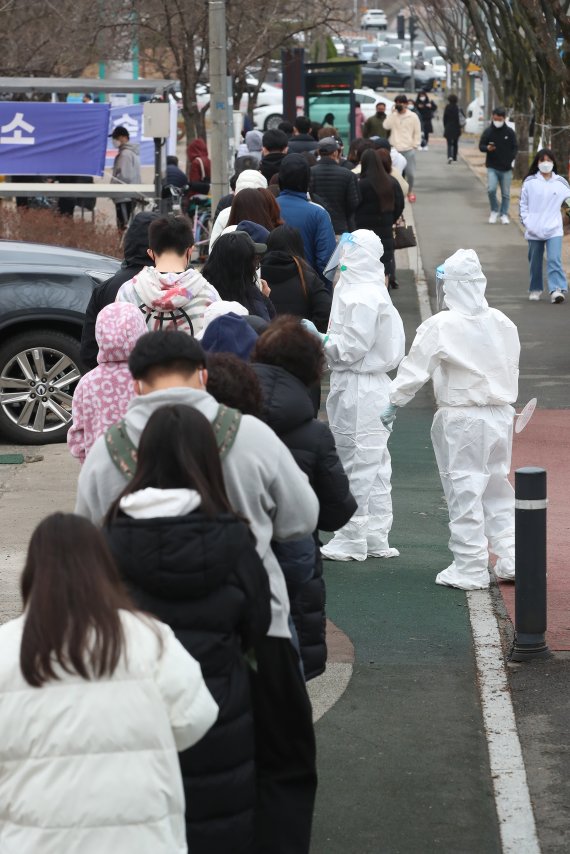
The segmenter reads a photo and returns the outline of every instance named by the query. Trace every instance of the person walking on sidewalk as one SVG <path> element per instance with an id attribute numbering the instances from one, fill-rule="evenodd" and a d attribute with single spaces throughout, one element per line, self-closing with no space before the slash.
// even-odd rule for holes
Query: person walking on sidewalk
<path id="1" fill-rule="evenodd" d="M 488 568 L 489 550 L 498 557 L 494 572 L 501 579 L 515 580 L 514 490 L 509 481 L 513 432 L 514 403 L 518 395 L 520 343 L 516 326 L 502 312 L 489 307 L 485 298 L 486 279 L 475 251 L 459 249 L 438 268 L 438 305 L 449 310 L 439 312 L 420 325 L 408 355 L 403 360 L 389 390 L 390 404 L 381 415 L 382 422 L 391 430 L 397 408 L 408 403 L 428 380 L 433 378 L 437 409 L 430 434 L 449 511 L 450 547 L 454 562 L 435 577 L 437 584 L 468 590 L 488 588 L 490 582 Z"/>
<path id="2" fill-rule="evenodd" d="M 384 123 L 384 129 L 391 132 L 390 143 L 406 158 L 406 172 L 405 177 L 409 185 L 408 198 L 409 202 L 415 202 L 416 198 L 413 190 L 416 167 L 416 152 L 421 143 L 421 125 L 419 117 L 408 108 L 408 100 L 406 95 L 398 95 L 395 99 L 394 111 L 386 119 Z"/>
<path id="3" fill-rule="evenodd" d="M 424 151 L 428 150 L 429 137 L 433 130 L 433 125 L 432 120 L 434 115 L 437 110 L 437 104 L 430 98 L 425 90 L 421 90 L 416 99 L 414 106 L 420 118 L 423 136 L 420 150 Z"/>
<path id="4" fill-rule="evenodd" d="M 124 126 L 120 125 L 113 129 L 111 136 L 113 145 L 118 151 L 113 163 L 111 183 L 124 185 L 141 183 L 140 157 L 138 145 L 130 143 L 130 136 L 128 131 Z M 117 227 L 121 231 L 125 231 L 129 224 L 133 209 L 133 200 L 132 195 L 127 192 L 125 194 L 114 198 L 116 210 Z"/>
<path id="5" fill-rule="evenodd" d="M 458 147 L 458 143 L 462 130 L 462 121 L 465 122 L 465 118 L 458 104 L 458 98 L 456 94 L 452 93 L 448 96 L 448 103 L 445 108 L 443 116 L 444 136 L 447 142 L 447 154 L 448 164 L 457 161 Z"/>
<path id="6" fill-rule="evenodd" d="M 570 205 L 570 186 L 565 178 L 557 174 L 557 167 L 555 158 L 551 149 L 541 149 L 534 158 L 522 188 L 520 203 L 520 219 L 525 228 L 525 237 L 528 242 L 528 255 L 530 271 L 530 281 L 529 300 L 538 302 L 543 291 L 543 260 L 545 247 L 547 259 L 547 276 L 551 302 L 555 304 L 564 302 L 568 292 L 568 285 L 562 262 L 563 227 L 561 209 L 562 204 Z"/>
<path id="7" fill-rule="evenodd" d="M 488 193 L 491 211 L 488 222 L 492 224 L 496 223 L 499 217 L 502 224 L 510 223 L 509 215 L 510 191 L 512 176 L 512 165 L 518 150 L 518 145 L 515 133 L 506 123 L 506 110 L 502 107 L 496 107 L 493 111 L 491 123 L 481 136 L 479 143 L 479 151 L 486 153 L 486 164 L 488 180 Z M 497 198 L 497 189 L 499 185 L 501 190 L 501 203 L 500 210 Z"/>
<path id="8" fill-rule="evenodd" d="M 384 269 L 380 260 L 384 251 L 381 239 L 371 230 L 359 229 L 343 236 L 327 267 L 330 276 L 340 263 L 340 276 L 334 291 L 328 338 L 325 344 L 325 353 L 331 373 L 327 413 L 339 457 L 348 476 L 352 493 L 358 504 L 355 514 L 320 551 L 329 560 L 363 561 L 370 556 L 385 558 L 398 557 L 398 550 L 390 547 L 388 540 L 393 520 L 391 494 L 391 462 L 388 446 L 389 432 L 382 426 L 378 414 L 387 403 L 390 380 L 387 373 L 398 366 L 405 352 L 405 339 L 402 321 L 385 285 Z"/>

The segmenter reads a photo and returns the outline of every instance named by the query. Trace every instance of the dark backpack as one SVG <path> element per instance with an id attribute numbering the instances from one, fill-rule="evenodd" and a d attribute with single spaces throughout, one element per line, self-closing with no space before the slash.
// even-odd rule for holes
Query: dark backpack
<path id="1" fill-rule="evenodd" d="M 121 474 L 128 480 L 133 478 L 137 465 L 137 448 L 127 434 L 125 418 L 106 430 L 105 439 L 107 450 L 114 464 Z M 241 420 L 242 414 L 237 410 L 220 404 L 216 417 L 212 423 L 221 461 L 225 458 L 235 441 Z"/>

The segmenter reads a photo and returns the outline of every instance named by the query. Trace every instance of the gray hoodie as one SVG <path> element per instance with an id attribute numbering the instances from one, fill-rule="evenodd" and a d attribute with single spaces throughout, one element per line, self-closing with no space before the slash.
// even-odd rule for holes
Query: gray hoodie
<path id="1" fill-rule="evenodd" d="M 120 146 L 114 161 L 111 183 L 136 184 L 141 184 L 140 158 L 138 145 L 128 142 Z M 130 201 L 132 196 L 127 193 L 124 197 L 115 197 L 114 202 Z"/>
<path id="2" fill-rule="evenodd" d="M 232 507 L 247 518 L 257 542 L 257 550 L 264 563 L 270 581 L 272 618 L 268 636 L 290 638 L 288 625 L 289 603 L 285 580 L 270 545 L 272 539 L 283 541 L 300 539 L 314 531 L 318 522 L 319 504 L 306 476 L 299 468 L 290 452 L 270 428 L 254 417 L 245 415 L 242 419 L 234 444 L 222 464 L 226 486 Z M 113 463 L 105 445 L 105 436 L 96 440 L 80 472 L 75 512 L 100 524 L 110 505 L 124 488 L 126 481 Z M 127 433 L 136 445 L 148 419 L 155 410 L 166 405 L 183 404 L 195 407 L 212 422 L 216 416 L 219 404 L 205 391 L 188 388 L 171 388 L 136 397 L 130 402 L 126 418 Z"/>

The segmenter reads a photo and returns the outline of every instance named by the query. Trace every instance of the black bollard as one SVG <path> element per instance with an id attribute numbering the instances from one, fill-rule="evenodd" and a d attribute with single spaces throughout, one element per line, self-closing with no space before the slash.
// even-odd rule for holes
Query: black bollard
<path id="1" fill-rule="evenodd" d="M 543 468 L 527 467 L 516 470 L 515 475 L 515 563 L 516 569 L 515 592 L 515 639 L 510 658 L 514 661 L 526 661 L 531 659 L 548 657 L 550 653 L 545 638 L 547 623 L 546 550 L 547 474 Z"/>

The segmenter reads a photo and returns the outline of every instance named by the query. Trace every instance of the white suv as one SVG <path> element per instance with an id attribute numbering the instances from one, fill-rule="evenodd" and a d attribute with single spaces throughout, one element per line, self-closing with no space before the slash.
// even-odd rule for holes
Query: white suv
<path id="1" fill-rule="evenodd" d="M 387 16 L 383 10 L 379 9 L 370 9 L 361 17 L 361 29 L 367 30 L 372 29 L 386 30 L 388 26 Z"/>

